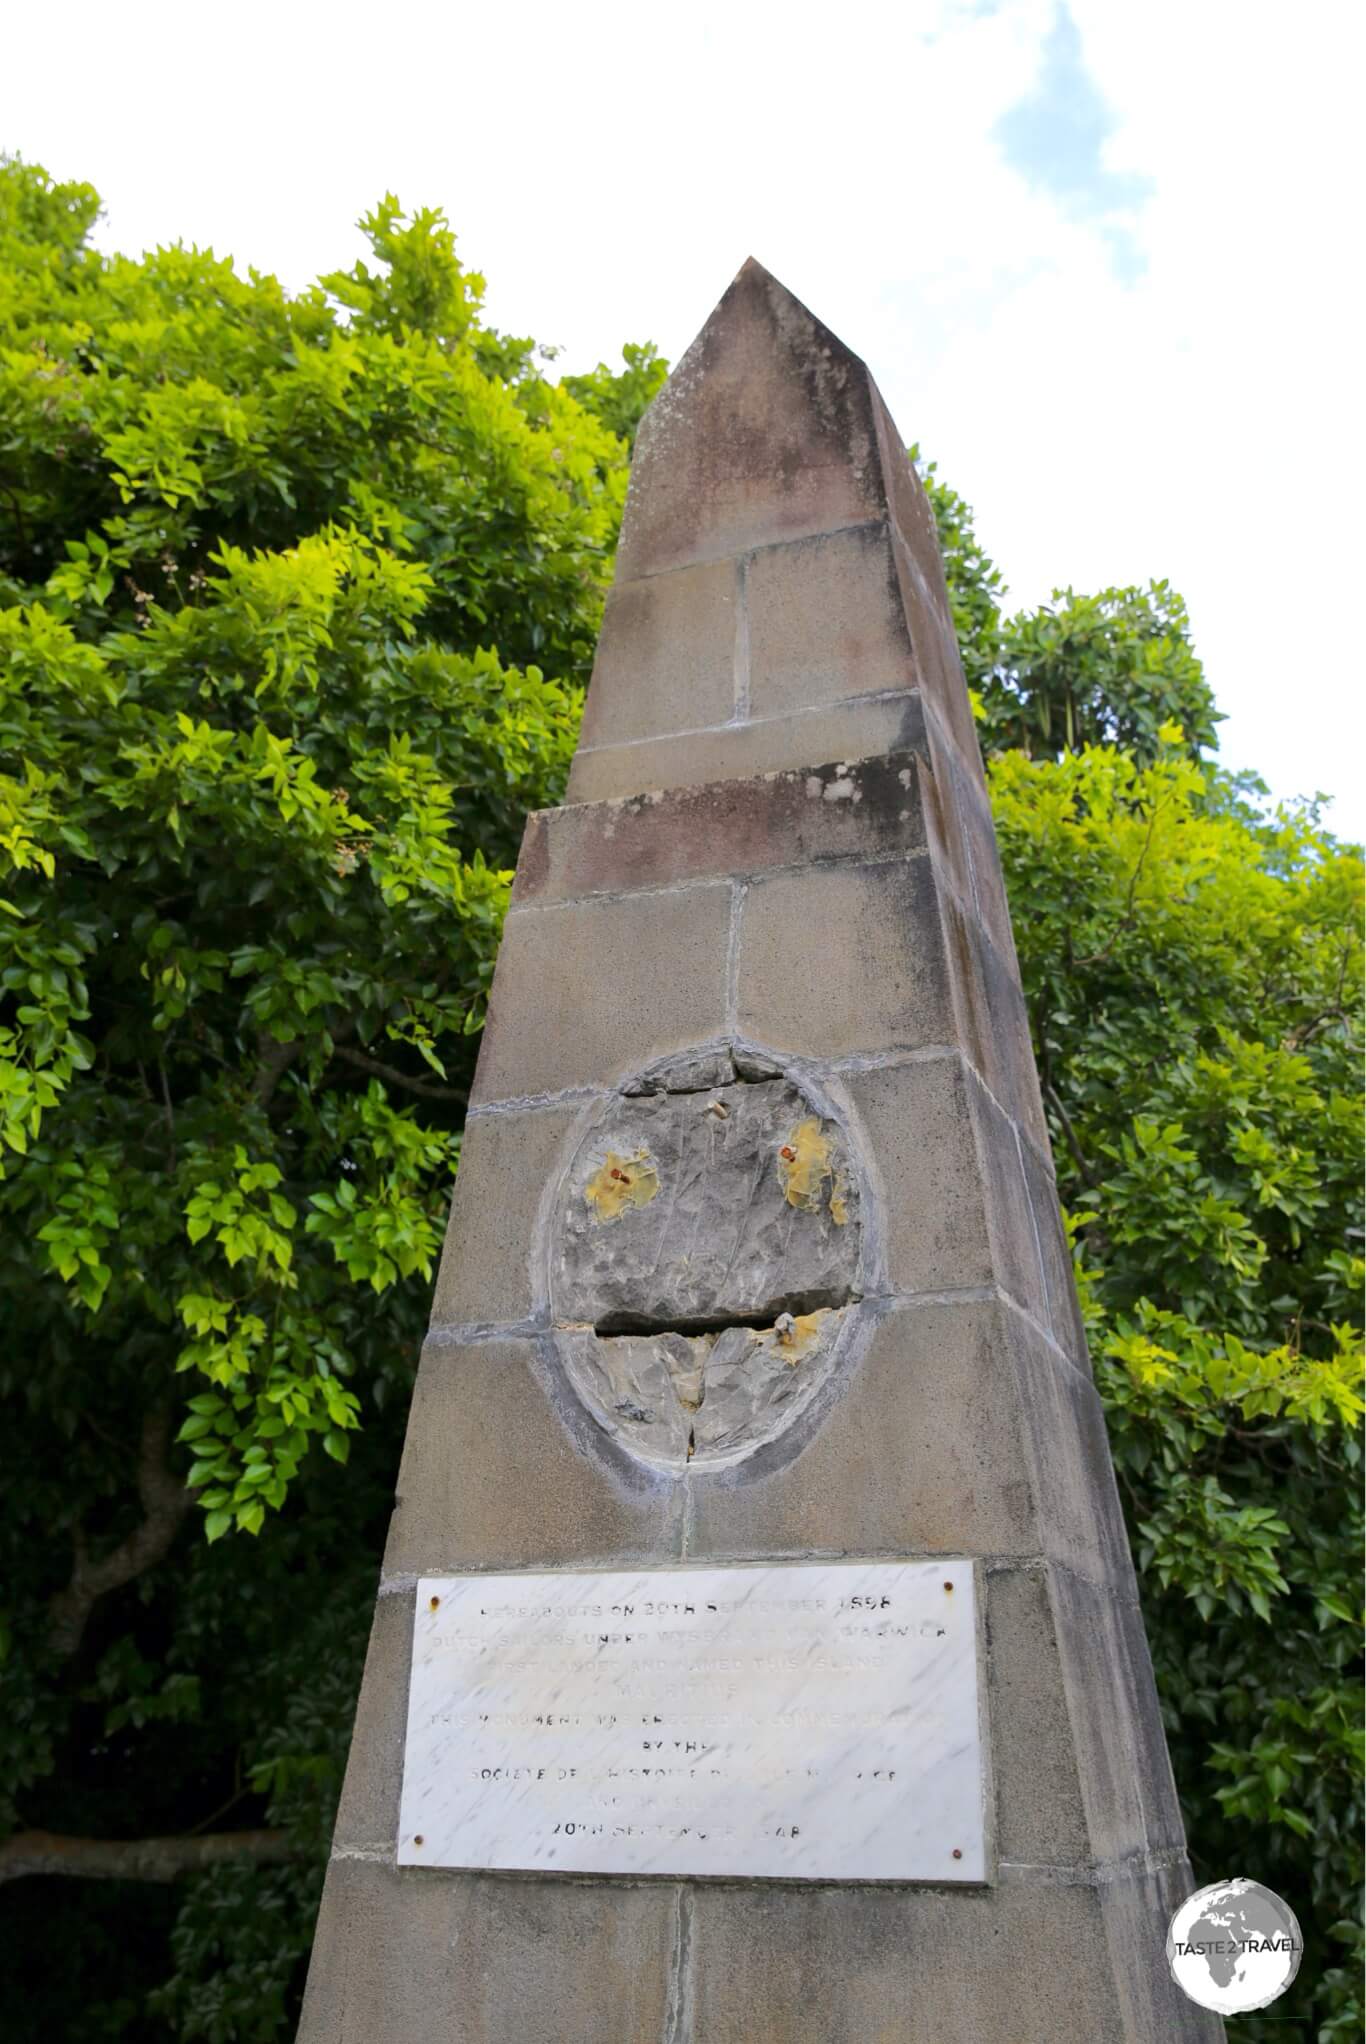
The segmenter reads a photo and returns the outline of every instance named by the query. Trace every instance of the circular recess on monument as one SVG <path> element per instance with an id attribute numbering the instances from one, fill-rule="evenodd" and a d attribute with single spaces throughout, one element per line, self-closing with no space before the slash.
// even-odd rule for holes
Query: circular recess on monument
<path id="1" fill-rule="evenodd" d="M 859 1310 L 866 1196 L 847 1129 L 774 1059 L 736 1048 L 683 1054 L 651 1067 L 623 1087 L 579 1143 L 560 1188 L 551 1233 L 550 1295 L 557 1350 L 571 1383 L 600 1426 L 641 1462 L 675 1473 L 734 1465 L 783 1434 L 813 1405 L 851 1351 Z"/>

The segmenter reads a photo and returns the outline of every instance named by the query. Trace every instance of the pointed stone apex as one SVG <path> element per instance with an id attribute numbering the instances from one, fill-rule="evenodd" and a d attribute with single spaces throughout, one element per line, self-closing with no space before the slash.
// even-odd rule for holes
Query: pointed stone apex
<path id="1" fill-rule="evenodd" d="M 574 802 L 871 754 L 904 745 L 928 706 L 975 775 L 980 763 L 931 509 L 865 364 L 754 258 L 748 257 L 645 417 L 637 438 L 614 587 L 609 597 L 569 793 Z"/>
<path id="2" fill-rule="evenodd" d="M 641 424 L 618 563 L 621 581 L 885 516 L 885 494 L 879 459 L 876 393 L 863 363 L 755 258 L 748 257 Z"/>

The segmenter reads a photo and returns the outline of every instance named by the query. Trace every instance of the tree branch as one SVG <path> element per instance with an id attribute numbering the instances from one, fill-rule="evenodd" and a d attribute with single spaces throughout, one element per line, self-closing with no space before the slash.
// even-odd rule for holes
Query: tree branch
<path id="1" fill-rule="evenodd" d="M 68 1836 L 30 1829 L 14 1835 L 0 1846 L 0 1883 L 36 1874 L 165 1883 L 192 1873 L 243 1860 L 260 1865 L 281 1864 L 302 1856 L 299 1845 L 283 1830 L 253 1830 L 188 1837 L 178 1836 L 121 1841 Z"/>
<path id="2" fill-rule="evenodd" d="M 340 1044 L 334 1044 L 335 1057 L 420 1097 L 463 1104 L 467 1103 L 468 1095 L 465 1090 L 410 1077 L 397 1069 L 362 1052 Z"/>
<path id="3" fill-rule="evenodd" d="M 281 1041 L 270 1037 L 263 1042 L 260 1057 L 251 1090 L 251 1097 L 261 1107 L 267 1106 L 279 1082 L 296 1058 L 301 1047 L 297 1040 Z"/>
<path id="4" fill-rule="evenodd" d="M 1099 1182 L 1088 1163 L 1082 1150 L 1069 1115 L 1056 1089 L 1051 1082 L 1046 1082 L 1045 1090 L 1059 1117 L 1069 1152 L 1085 1184 L 1091 1189 L 1095 1190 Z"/>
<path id="5" fill-rule="evenodd" d="M 79 1649 L 89 1614 L 100 1597 L 125 1584 L 160 1561 L 170 1548 L 190 1500 L 189 1489 L 165 1465 L 170 1436 L 170 1410 L 163 1405 L 144 1416 L 136 1482 L 145 1517 L 139 1526 L 108 1554 L 92 1563 L 79 1523 L 73 1531 L 74 1562 L 70 1583 L 50 1600 L 49 1643 L 57 1654 L 68 1658 Z"/>
<path id="6" fill-rule="evenodd" d="M 1166 799 L 1164 795 L 1154 803 L 1149 814 L 1148 825 L 1138 859 L 1129 880 L 1123 914 L 1101 950 L 1075 961 L 1077 969 L 1089 968 L 1107 961 L 1121 934 L 1133 924 L 1136 891 L 1153 839 L 1158 815 Z"/>

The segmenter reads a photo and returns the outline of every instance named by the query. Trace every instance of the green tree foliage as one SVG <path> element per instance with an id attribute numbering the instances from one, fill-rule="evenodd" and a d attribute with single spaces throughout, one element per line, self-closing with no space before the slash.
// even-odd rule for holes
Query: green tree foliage
<path id="1" fill-rule="evenodd" d="M 648 347 L 585 380 L 585 403 L 543 375 L 533 346 L 491 330 L 444 220 L 385 201 L 364 224 L 374 256 L 299 297 L 183 246 L 129 261 L 90 248 L 96 195 L 13 162 L 0 169 L 0 1238 L 7 1335 L 1 1366 L 4 1825 L 63 1835 L 69 1865 L 95 1864 L 71 1838 L 208 1837 L 255 1829 L 257 1857 L 171 1889 L 27 1881 L 12 1891 L 33 1959 L 19 2034 L 82 2037 L 250 2039 L 286 2036 L 348 1727 L 385 1504 L 459 1144 L 462 1110 L 525 810 L 557 799 L 572 749 L 626 484 L 625 433 L 660 374 Z"/>
<path id="2" fill-rule="evenodd" d="M 1115 745 L 1148 762 L 1156 754 L 1164 726 L 1179 726 L 1178 742 L 1194 757 L 1215 744 L 1219 714 L 1190 640 L 1186 605 L 1166 582 L 1104 590 L 1092 598 L 1058 590 L 1051 606 L 1006 617 L 1001 612 L 1004 582 L 977 539 L 970 509 L 929 464 L 924 477 L 933 503 L 965 672 L 984 724 L 984 739 L 993 750 L 1016 749 L 1031 757 L 1048 758 L 1089 745 Z"/>
<path id="3" fill-rule="evenodd" d="M 665 382 L 669 367 L 652 344 L 626 344 L 623 349 L 626 370 L 618 372 L 601 363 L 591 373 L 564 378 L 564 387 L 607 426 L 612 433 L 633 448 L 636 428 L 644 411 Z"/>
<path id="4" fill-rule="evenodd" d="M 929 474 L 975 694 L 1035 1047 L 1168 1728 L 1197 1868 L 1210 1880 L 1238 1872 L 1264 1880 L 1293 1902 L 1311 1942 L 1295 1993 L 1273 2013 L 1312 2018 L 1324 2044 L 1361 2035 L 1356 1898 L 1361 1810 L 1360 1654 L 1362 1221 L 1360 1153 L 1361 858 L 1320 828 L 1312 808 L 1274 814 L 1197 753 L 1214 735 L 1210 701 L 1178 601 L 1163 583 L 1082 600 L 1067 591 L 1041 612 L 1003 620 L 1000 579 L 977 544 L 965 505 Z M 1248 2018 L 1238 2036 L 1276 2038 L 1285 2028 Z"/>

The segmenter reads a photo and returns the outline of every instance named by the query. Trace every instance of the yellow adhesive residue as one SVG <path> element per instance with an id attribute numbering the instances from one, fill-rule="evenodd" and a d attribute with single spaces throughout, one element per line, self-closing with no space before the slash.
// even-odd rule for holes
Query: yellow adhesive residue
<path id="1" fill-rule="evenodd" d="M 848 1223 L 848 1185 L 844 1170 L 832 1161 L 831 1142 L 819 1120 L 813 1117 L 802 1122 L 793 1130 L 779 1150 L 778 1165 L 787 1202 L 802 1211 L 819 1212 L 829 1181 L 829 1212 L 834 1225 L 842 1227 Z"/>
<path id="2" fill-rule="evenodd" d="M 655 1198 L 660 1188 L 658 1173 L 646 1149 L 642 1148 L 628 1159 L 609 1151 L 605 1161 L 589 1179 L 585 1187 L 585 1198 L 598 1220 L 605 1223 L 615 1221 L 629 1208 L 642 1208 Z"/>
<path id="3" fill-rule="evenodd" d="M 777 1324 L 772 1337 L 785 1362 L 793 1367 L 819 1344 L 823 1323 L 829 1315 L 830 1309 L 818 1309 L 807 1315 L 784 1315 Z"/>
<path id="4" fill-rule="evenodd" d="M 809 1212 L 820 1208 L 825 1181 L 833 1175 L 829 1140 L 823 1132 L 821 1122 L 814 1117 L 801 1122 L 791 1133 L 779 1151 L 778 1164 L 787 1203 L 795 1207 Z"/>

